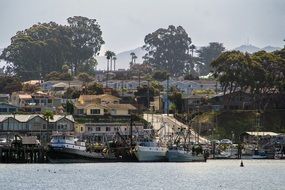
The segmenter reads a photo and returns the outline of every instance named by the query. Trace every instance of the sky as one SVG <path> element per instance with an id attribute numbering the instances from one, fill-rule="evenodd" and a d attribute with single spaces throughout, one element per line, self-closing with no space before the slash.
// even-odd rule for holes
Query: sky
<path id="1" fill-rule="evenodd" d="M 45 22 L 54 21 L 60 24 L 66 24 L 66 18 L 73 16 L 84 16 L 96 19 L 101 27 L 105 44 L 104 49 L 109 49 L 118 53 L 119 52 L 132 49 L 142 45 L 145 36 L 161 27 L 165 28 L 169 25 L 182 26 L 187 32 L 196 46 L 202 46 L 214 41 L 222 42 L 228 50 L 247 43 L 255 45 L 261 48 L 268 45 L 283 47 L 285 36 L 285 0 L 177 0 L 0 0 L 0 48 L 4 48 L 10 44 L 10 39 L 18 31 L 23 30 L 39 22 Z"/>

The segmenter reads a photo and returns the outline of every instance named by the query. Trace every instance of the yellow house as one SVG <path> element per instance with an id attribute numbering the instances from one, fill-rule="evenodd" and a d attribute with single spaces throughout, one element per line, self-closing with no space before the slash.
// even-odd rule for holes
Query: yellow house
<path id="1" fill-rule="evenodd" d="M 120 100 L 120 98 L 118 98 L 118 97 L 107 94 L 102 94 L 100 95 L 80 95 L 79 99 L 78 97 L 78 102 L 81 104 L 91 103 L 95 103 L 99 104 L 104 103 L 111 103 L 118 104 Z"/>
<path id="2" fill-rule="evenodd" d="M 81 104 L 77 102 L 75 104 L 75 114 L 78 115 L 104 115 L 106 109 L 105 108 L 105 107 L 99 104 L 93 103 Z"/>
<path id="3" fill-rule="evenodd" d="M 128 116 L 134 110 L 136 110 L 136 108 L 130 104 L 119 104 L 120 98 L 111 95 L 105 94 L 101 94 L 103 95 L 81 95 L 75 104 L 75 114 L 78 115 L 102 115 L 109 114 L 115 116 Z"/>
<path id="4" fill-rule="evenodd" d="M 85 128 L 84 124 L 80 124 L 76 123 L 74 128 L 74 132 L 77 134 L 81 134 L 85 133 Z"/>
<path id="5" fill-rule="evenodd" d="M 136 107 L 132 106 L 134 105 L 128 104 L 107 104 L 106 106 L 108 109 L 108 113 L 109 111 L 110 115 L 119 116 L 125 116 L 130 115 L 132 111 L 136 110 Z"/>

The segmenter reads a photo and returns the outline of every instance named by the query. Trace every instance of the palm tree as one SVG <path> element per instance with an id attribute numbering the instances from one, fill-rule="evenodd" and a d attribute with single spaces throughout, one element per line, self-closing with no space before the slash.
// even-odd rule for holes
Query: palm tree
<path id="1" fill-rule="evenodd" d="M 192 53 L 192 57 L 193 57 L 193 53 L 196 48 L 196 47 L 193 43 L 190 47 L 191 53 Z"/>
<path id="2" fill-rule="evenodd" d="M 54 115 L 52 111 L 48 110 L 47 110 L 43 113 L 43 117 L 47 122 L 47 127 L 46 128 L 48 132 L 49 126 L 49 121 L 53 119 Z"/>
<path id="3" fill-rule="evenodd" d="M 114 65 L 114 72 L 116 69 L 116 63 L 117 57 L 113 57 Z"/>
<path id="4" fill-rule="evenodd" d="M 130 67 L 132 67 L 132 66 L 135 62 L 135 60 L 137 57 L 135 53 L 133 52 L 130 53 L 131 58 Z"/>
<path id="5" fill-rule="evenodd" d="M 134 65 L 136 62 L 137 56 L 135 54 L 133 58 L 134 60 Z"/>
<path id="6" fill-rule="evenodd" d="M 107 61 L 107 73 L 109 70 L 109 63 L 112 56 L 112 52 L 108 50 L 108 51 L 105 52 L 105 54 Z"/>
<path id="7" fill-rule="evenodd" d="M 109 74 L 109 67 L 110 59 L 112 63 L 112 58 L 114 54 L 114 52 L 108 50 L 108 51 L 105 52 L 105 55 L 107 59 L 107 66 L 106 81 L 106 88 L 108 88 L 108 84 Z"/>
<path id="8" fill-rule="evenodd" d="M 110 62 L 110 69 L 112 72 L 112 67 L 113 57 L 117 56 L 116 55 L 115 53 L 111 51 L 111 55 L 110 53 L 111 57 Z"/>

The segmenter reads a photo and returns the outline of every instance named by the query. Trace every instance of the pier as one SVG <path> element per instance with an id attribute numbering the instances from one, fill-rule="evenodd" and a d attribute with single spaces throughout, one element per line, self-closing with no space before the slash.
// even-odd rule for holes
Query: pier
<path id="1" fill-rule="evenodd" d="M 46 155 L 46 151 L 44 147 L 36 143 L 38 142 L 34 140 L 36 138 L 32 137 L 24 137 L 15 136 L 15 140 L 10 144 L 4 146 L 0 146 L 0 163 L 43 163 L 47 162 Z"/>

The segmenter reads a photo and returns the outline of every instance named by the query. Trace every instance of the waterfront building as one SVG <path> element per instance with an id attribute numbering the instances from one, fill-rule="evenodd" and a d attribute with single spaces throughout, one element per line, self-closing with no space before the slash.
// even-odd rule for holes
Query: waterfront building
<path id="1" fill-rule="evenodd" d="M 47 141 L 47 137 L 53 132 L 51 131 L 57 131 L 70 132 L 74 131 L 74 120 L 72 115 L 54 115 L 53 118 L 48 121 L 42 116 L 44 115 L 38 114 L 25 115 L 21 114 L 14 114 L 9 115 L 0 115 L 0 134 L 1 136 L 10 135 L 12 136 L 16 134 L 26 135 L 30 135 L 39 136 L 41 140 L 44 137 Z"/>
<path id="2" fill-rule="evenodd" d="M 86 124 L 81 124 L 75 127 L 76 129 L 74 130 L 78 133 L 76 134 L 81 134 L 82 137 L 86 139 L 90 139 L 91 141 L 102 142 L 103 142 L 107 140 L 114 140 L 115 136 L 118 135 L 125 138 L 130 136 L 131 134 L 131 128 L 130 123 L 84 123 Z M 134 123 L 132 127 L 132 134 L 134 138 L 143 138 L 145 131 L 144 132 L 144 127 L 142 123 Z"/>

